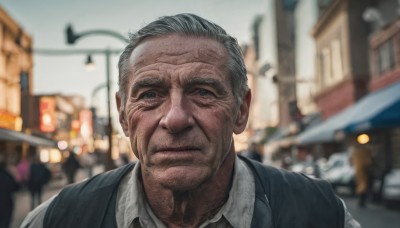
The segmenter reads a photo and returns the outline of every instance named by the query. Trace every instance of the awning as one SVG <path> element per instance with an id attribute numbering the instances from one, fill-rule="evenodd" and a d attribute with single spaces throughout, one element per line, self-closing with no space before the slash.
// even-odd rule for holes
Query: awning
<path id="1" fill-rule="evenodd" d="M 359 102 L 357 115 L 354 116 L 343 130 L 346 132 L 357 132 L 377 128 L 396 127 L 400 126 L 400 81 L 380 91 L 378 91 L 369 95 L 364 99 Z"/>
<path id="2" fill-rule="evenodd" d="M 328 142 L 331 142 L 335 140 L 335 134 L 339 131 L 343 131 L 346 133 L 351 133 L 369 130 L 371 129 L 400 126 L 400 81 L 384 89 L 371 93 L 360 100 L 360 101 L 318 125 L 303 132 L 304 133 L 299 134 L 296 140 L 298 144 L 303 145 Z"/>
<path id="3" fill-rule="evenodd" d="M 12 141 L 21 142 L 25 142 L 31 145 L 35 146 L 39 146 L 56 147 L 56 142 L 50 139 L 31 135 L 11 130 L 0 128 L 0 140 Z"/>

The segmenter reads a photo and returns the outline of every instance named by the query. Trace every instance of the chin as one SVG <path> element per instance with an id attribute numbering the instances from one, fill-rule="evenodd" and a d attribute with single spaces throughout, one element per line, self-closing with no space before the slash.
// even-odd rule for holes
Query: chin
<path id="1" fill-rule="evenodd" d="M 208 169 L 203 169 L 190 167 L 190 168 L 177 167 L 173 167 L 166 170 L 160 175 L 158 177 L 160 183 L 166 188 L 170 189 L 174 191 L 187 191 L 196 189 L 210 178 L 211 175 Z"/>

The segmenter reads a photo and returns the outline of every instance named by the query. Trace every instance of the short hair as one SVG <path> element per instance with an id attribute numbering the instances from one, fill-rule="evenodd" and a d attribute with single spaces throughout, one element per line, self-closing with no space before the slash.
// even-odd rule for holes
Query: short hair
<path id="1" fill-rule="evenodd" d="M 124 107 L 126 100 L 126 94 L 128 81 L 130 70 L 129 62 L 131 54 L 136 47 L 147 38 L 166 36 L 166 35 L 175 34 L 190 36 L 210 38 L 219 42 L 226 48 L 228 55 L 228 60 L 227 67 L 233 94 L 237 103 L 240 104 L 248 90 L 247 81 L 247 75 L 242 51 L 236 39 L 233 37 L 227 34 L 225 30 L 219 26 L 203 18 L 193 14 L 184 13 L 171 16 L 164 16 L 150 23 L 135 33 L 129 35 L 129 42 L 121 55 L 118 63 L 119 73 L 119 82 L 118 80 L 119 90 L 118 92 L 122 100 Z"/>

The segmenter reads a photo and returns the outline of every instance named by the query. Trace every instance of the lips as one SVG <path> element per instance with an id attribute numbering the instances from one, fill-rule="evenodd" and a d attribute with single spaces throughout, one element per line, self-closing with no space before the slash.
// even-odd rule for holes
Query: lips
<path id="1" fill-rule="evenodd" d="M 185 146 L 181 147 L 165 147 L 157 148 L 156 151 L 155 149 L 156 153 L 169 152 L 186 152 L 195 151 L 199 151 L 199 148 L 192 146 Z"/>

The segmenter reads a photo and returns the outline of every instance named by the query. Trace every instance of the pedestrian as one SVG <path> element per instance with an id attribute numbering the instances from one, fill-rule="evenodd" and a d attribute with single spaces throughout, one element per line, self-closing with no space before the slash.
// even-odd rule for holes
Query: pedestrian
<path id="1" fill-rule="evenodd" d="M 93 169 L 96 163 L 96 159 L 93 154 L 89 152 L 85 152 L 82 156 L 80 164 L 86 171 L 88 178 L 92 177 L 93 175 Z"/>
<path id="2" fill-rule="evenodd" d="M 81 166 L 74 152 L 72 151 L 70 151 L 68 157 L 62 165 L 62 168 L 67 178 L 67 184 L 71 184 L 75 182 L 75 177 L 77 172 Z"/>
<path id="3" fill-rule="evenodd" d="M 44 185 L 48 183 L 50 181 L 51 177 L 51 172 L 47 167 L 46 165 L 41 162 L 38 156 L 34 156 L 32 161 L 30 165 L 29 174 L 28 185 L 28 189 L 30 193 L 31 199 L 31 210 L 32 210 L 37 206 L 42 203 L 42 192 Z"/>
<path id="4" fill-rule="evenodd" d="M 242 155 L 250 159 L 260 162 L 262 162 L 262 160 L 261 151 L 260 153 L 257 147 L 259 146 L 256 143 L 252 142 L 249 147 L 248 150 Z"/>
<path id="5" fill-rule="evenodd" d="M 359 199 L 358 204 L 359 207 L 364 208 L 366 205 L 367 198 L 370 191 L 371 184 L 370 182 L 371 178 L 372 156 L 371 150 L 365 145 L 360 145 L 354 138 L 352 141 L 352 146 L 350 147 L 351 155 L 351 162 L 355 169 L 356 193 Z"/>
<path id="6" fill-rule="evenodd" d="M 27 159 L 26 158 L 22 158 L 18 163 L 16 167 L 17 175 L 17 180 L 20 184 L 20 186 L 26 186 L 27 183 L 29 178 L 29 171 L 30 165 Z"/>
<path id="7" fill-rule="evenodd" d="M 125 134 L 130 140 L 132 149 L 139 161 L 96 176 L 84 182 L 67 187 L 59 195 L 28 215 L 21 227 L 305 227 L 344 227 L 354 222 L 341 200 L 336 196 L 327 182 L 308 178 L 303 175 L 276 169 L 236 155 L 232 135 L 242 133 L 246 126 L 250 107 L 251 93 L 247 86 L 246 71 L 242 54 L 237 41 L 217 25 L 193 14 L 180 14 L 160 18 L 133 34 L 119 61 L 119 90 L 116 97 L 120 123 Z"/>
<path id="8" fill-rule="evenodd" d="M 0 228 L 9 228 L 11 223 L 13 213 L 14 205 L 14 199 L 13 194 L 19 189 L 19 185 L 15 179 L 11 174 L 7 168 L 5 157 L 4 155 L 0 153 Z"/>

